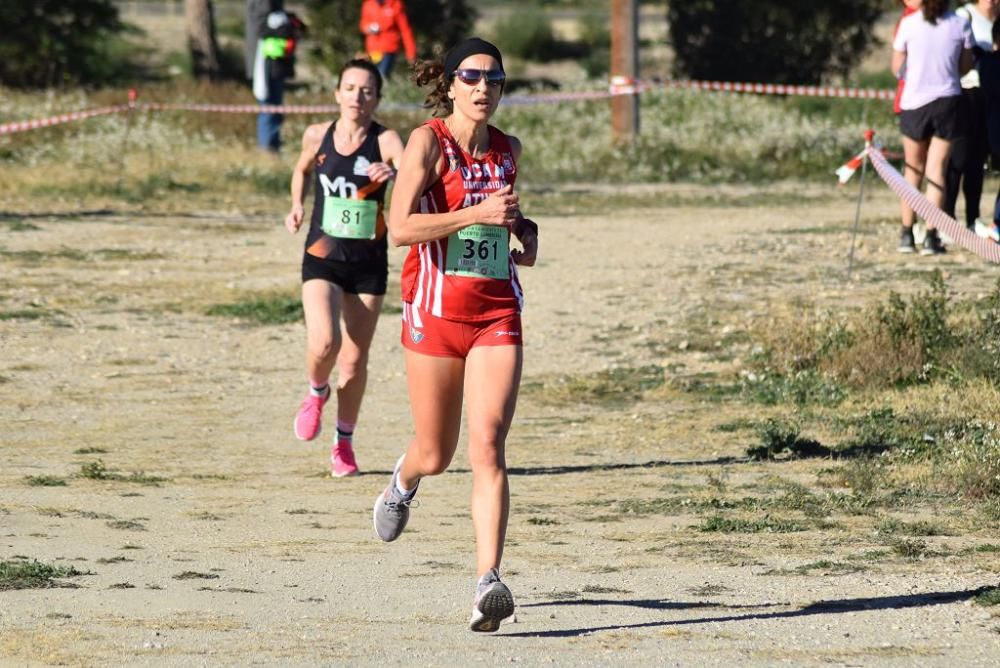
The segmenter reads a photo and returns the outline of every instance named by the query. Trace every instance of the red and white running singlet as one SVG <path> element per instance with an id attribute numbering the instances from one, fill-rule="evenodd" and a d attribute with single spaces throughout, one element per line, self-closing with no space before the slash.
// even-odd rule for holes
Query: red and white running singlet
<path id="1" fill-rule="evenodd" d="M 403 266 L 401 284 L 403 301 L 436 317 L 463 322 L 484 322 L 519 313 L 523 305 L 523 294 L 509 250 L 510 231 L 500 226 L 473 225 L 447 237 L 411 246 Z M 443 160 L 442 174 L 424 191 L 419 201 L 419 213 L 446 213 L 477 204 L 493 193 L 515 182 L 517 168 L 510 143 L 506 134 L 489 125 L 490 148 L 482 159 L 475 159 L 459 146 L 442 119 L 432 119 L 426 123 L 436 135 Z"/>

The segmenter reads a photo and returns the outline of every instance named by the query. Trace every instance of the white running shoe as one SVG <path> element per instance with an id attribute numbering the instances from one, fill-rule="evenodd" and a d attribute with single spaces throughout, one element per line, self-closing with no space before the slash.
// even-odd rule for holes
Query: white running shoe
<path id="1" fill-rule="evenodd" d="M 403 531 L 409 519 L 410 507 L 414 502 L 414 498 L 419 482 L 407 496 L 402 495 L 397 488 L 396 481 L 405 455 L 400 457 L 396 464 L 388 486 L 384 490 L 376 499 L 373 508 L 373 521 L 375 532 L 382 541 L 389 542 L 396 540 Z"/>
<path id="2" fill-rule="evenodd" d="M 500 581 L 498 571 L 494 567 L 480 578 L 477 583 L 473 610 L 469 625 L 470 630 L 478 632 L 493 632 L 497 631 L 502 621 L 514 615 L 514 601 L 512 593 L 507 586 Z"/>

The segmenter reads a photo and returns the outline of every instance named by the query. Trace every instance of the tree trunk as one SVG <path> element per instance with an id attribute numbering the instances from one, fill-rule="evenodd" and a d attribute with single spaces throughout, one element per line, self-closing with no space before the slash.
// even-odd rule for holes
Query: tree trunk
<path id="1" fill-rule="evenodd" d="M 214 19 L 212 0 L 185 0 L 185 19 L 187 36 L 192 66 L 192 74 L 198 78 L 207 78 L 213 80 L 220 78 L 221 71 Z"/>

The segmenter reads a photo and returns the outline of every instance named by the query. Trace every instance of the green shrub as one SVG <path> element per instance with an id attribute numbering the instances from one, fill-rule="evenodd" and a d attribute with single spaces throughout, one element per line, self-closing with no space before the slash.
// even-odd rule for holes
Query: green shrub
<path id="1" fill-rule="evenodd" d="M 671 41 L 676 54 L 675 68 L 678 74 L 698 79 L 806 84 L 818 84 L 826 74 L 846 74 L 865 53 L 873 39 L 872 26 L 886 9 L 886 0 L 814 0 L 810 2 L 789 2 L 785 0 L 688 0 L 684 2 L 669 2 L 667 11 Z"/>
<path id="2" fill-rule="evenodd" d="M 497 45 L 504 54 L 526 60 L 550 60 L 556 52 L 558 48 L 550 20 L 542 10 L 533 5 L 517 5 L 509 14 L 497 21 L 494 27 L 494 38 Z"/>
<path id="3" fill-rule="evenodd" d="M 608 73 L 610 65 L 610 33 L 607 21 L 603 15 L 589 13 L 581 20 L 580 39 L 581 43 L 587 47 L 588 53 L 579 61 L 588 77 L 593 78 L 605 77 Z"/>
<path id="4" fill-rule="evenodd" d="M 44 588 L 49 588 L 61 586 L 54 579 L 59 578 L 72 577 L 89 574 L 70 567 L 49 565 L 33 560 L 31 561 L 0 561 L 0 591 L 21 589 Z"/>
<path id="5" fill-rule="evenodd" d="M 127 64 L 128 49 L 120 39 L 128 27 L 121 21 L 116 3 L 111 0 L 33 0 L 5 2 L 0 15 L 0 82 L 7 86 L 40 88 L 91 83 L 105 83 L 119 76 Z"/>
<path id="6" fill-rule="evenodd" d="M 1000 429 L 996 424 L 974 421 L 968 423 L 961 428 L 950 430 L 944 434 L 941 447 L 942 457 L 938 463 L 940 479 L 944 481 L 949 491 L 970 499 L 993 499 L 1000 498 Z"/>
<path id="7" fill-rule="evenodd" d="M 991 358 L 968 353 L 969 348 L 981 348 L 1000 305 L 1000 285 L 984 306 L 979 321 L 953 317 L 960 309 L 952 304 L 942 274 L 937 270 L 929 277 L 929 288 L 907 300 L 893 291 L 884 302 L 844 318 L 832 318 L 827 315 L 795 314 L 779 327 L 770 322 L 761 332 L 761 342 L 742 378 L 745 395 L 764 403 L 825 403 L 830 405 L 845 397 L 842 387 L 883 389 L 925 382 L 940 377 L 953 377 L 961 374 L 991 377 L 999 365 Z"/>
<path id="8" fill-rule="evenodd" d="M 745 400 L 766 405 L 776 405 L 790 403 L 800 406 L 811 405 L 836 406 L 846 397 L 846 393 L 841 387 L 825 378 L 815 370 L 807 369 L 787 375 L 763 372 L 759 374 L 751 372 L 741 376 L 741 391 Z"/>
<path id="9" fill-rule="evenodd" d="M 814 440 L 800 438 L 800 425 L 770 418 L 763 423 L 757 426 L 757 432 L 761 442 L 760 446 L 748 449 L 747 454 L 751 459 L 758 460 L 772 459 L 784 452 L 796 457 L 824 456 L 830 454 L 830 450 Z"/>
<path id="10" fill-rule="evenodd" d="M 965 349 L 969 354 L 968 363 L 974 367 L 975 371 L 995 384 L 1000 384 L 1000 280 L 999 278 L 993 290 L 987 297 L 976 304 L 976 313 L 978 317 L 979 329 L 975 337 Z"/>

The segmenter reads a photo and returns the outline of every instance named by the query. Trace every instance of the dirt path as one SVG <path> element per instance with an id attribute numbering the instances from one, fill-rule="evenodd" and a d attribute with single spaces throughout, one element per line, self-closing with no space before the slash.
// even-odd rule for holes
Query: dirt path
<path id="1" fill-rule="evenodd" d="M 302 390 L 302 325 L 259 326 L 203 314 L 205 307 L 255 292 L 295 288 L 300 244 L 266 216 L 46 215 L 24 217 L 0 242 L 0 413 L 0 560 L 35 559 L 88 572 L 64 588 L 0 591 L 0 664 L 244 665 L 545 663 L 596 664 L 994 665 L 1000 653 L 998 621 L 971 601 L 978 588 L 1000 583 L 998 559 L 889 560 L 852 572 L 794 569 L 879 546 L 875 539 L 846 520 L 836 527 L 794 533 L 704 533 L 694 513 L 627 513 L 620 499 L 657 500 L 666 491 L 750 487 L 775 476 L 814 483 L 813 471 L 796 464 L 737 464 L 749 442 L 710 426 L 753 414 L 753 407 L 717 405 L 677 392 L 611 407 L 543 400 L 556 376 L 575 378 L 617 367 L 661 366 L 679 377 L 720 370 L 734 363 L 711 352 L 726 346 L 727 333 L 800 300 L 838 307 L 921 287 L 913 276 L 940 265 L 955 292 L 988 292 L 999 272 L 960 252 L 934 260 L 895 255 L 895 203 L 883 189 L 866 206 L 854 281 L 844 281 L 854 196 L 793 184 L 762 191 L 727 189 L 716 208 L 697 205 L 710 191 L 677 187 L 661 191 L 676 207 L 540 217 L 543 259 L 523 276 L 528 298 L 525 392 L 509 444 L 513 508 L 504 569 L 518 602 L 516 620 L 485 639 L 465 630 L 473 584 L 468 466 L 462 454 L 448 474 L 426 481 L 406 535 L 390 546 L 374 539 L 370 506 L 410 434 L 396 313 L 384 314 L 373 348 L 370 383 L 357 440 L 362 476 L 342 481 L 326 477 L 327 442 L 305 445 L 291 438 L 291 420 Z M 934 538 L 954 549 L 989 542 L 989 534 Z M 29 485 L 27 476 L 50 476 L 66 486 Z"/>

